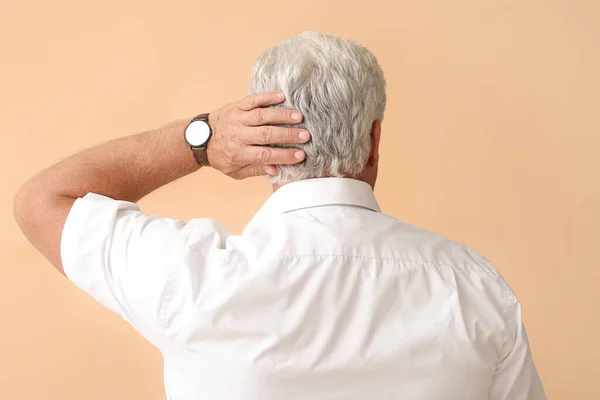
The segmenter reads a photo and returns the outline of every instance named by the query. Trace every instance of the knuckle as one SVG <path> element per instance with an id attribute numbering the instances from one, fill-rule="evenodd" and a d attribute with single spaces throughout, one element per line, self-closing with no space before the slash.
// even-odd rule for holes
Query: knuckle
<path id="1" fill-rule="evenodd" d="M 256 104 L 256 101 L 255 96 L 251 95 L 247 95 L 249 96 L 246 96 L 245 103 L 248 108 L 254 108 Z"/>
<path id="2" fill-rule="evenodd" d="M 259 161 L 263 163 L 267 163 L 270 161 L 271 157 L 271 149 L 267 148 L 263 148 L 259 153 Z"/>
<path id="3" fill-rule="evenodd" d="M 262 126 L 258 131 L 259 139 L 262 143 L 267 144 L 271 142 L 272 136 L 272 130 L 270 127 L 266 126 Z"/>
<path id="4" fill-rule="evenodd" d="M 294 142 L 297 140 L 298 136 L 295 130 L 291 128 L 290 127 L 287 131 L 286 136 L 286 140 L 289 142 Z"/>
<path id="5" fill-rule="evenodd" d="M 237 121 L 241 126 L 246 126 L 250 125 L 249 117 L 248 112 L 241 110 L 236 112 L 236 113 L 232 115 L 232 119 L 233 121 Z"/>
<path id="6" fill-rule="evenodd" d="M 262 108 L 257 108 L 254 112 L 256 121 L 258 124 L 262 124 L 263 123 L 265 118 L 264 111 Z"/>

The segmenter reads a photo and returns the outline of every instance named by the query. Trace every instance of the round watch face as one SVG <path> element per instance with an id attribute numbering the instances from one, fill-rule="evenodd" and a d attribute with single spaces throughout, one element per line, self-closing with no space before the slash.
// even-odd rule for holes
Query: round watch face
<path id="1" fill-rule="evenodd" d="M 200 147 L 205 144 L 208 140 L 210 136 L 210 128 L 208 124 L 204 121 L 197 120 L 190 123 L 186 129 L 185 133 L 185 137 L 190 146 L 196 147 Z"/>

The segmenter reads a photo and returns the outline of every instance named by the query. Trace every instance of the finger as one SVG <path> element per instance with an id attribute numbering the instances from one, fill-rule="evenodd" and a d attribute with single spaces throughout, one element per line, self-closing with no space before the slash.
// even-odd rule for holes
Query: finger
<path id="1" fill-rule="evenodd" d="M 234 173 L 229 175 L 231 177 L 239 180 L 251 177 L 266 175 L 266 170 L 259 165 L 249 165 L 242 168 Z"/>
<path id="2" fill-rule="evenodd" d="M 265 92 L 253 94 L 247 96 L 238 103 L 239 108 L 245 111 L 249 111 L 256 108 L 263 107 L 270 105 L 278 104 L 282 103 L 285 99 L 285 95 L 280 91 L 273 91 L 269 92 Z"/>
<path id="3" fill-rule="evenodd" d="M 290 165 L 297 164 L 305 159 L 305 154 L 302 150 L 291 148 L 279 148 L 259 146 L 249 146 L 245 152 L 243 157 L 245 162 L 252 165 L 260 165 L 263 172 L 265 165 L 281 164 Z"/>
<path id="4" fill-rule="evenodd" d="M 264 126 L 250 128 L 246 129 L 243 134 L 243 139 L 244 143 L 251 145 L 285 144 L 295 144 L 306 143 L 310 138 L 309 132 L 304 129 L 280 127 L 268 125 L 262 125 Z"/>
<path id="5" fill-rule="evenodd" d="M 274 176 L 277 175 L 277 167 L 274 165 L 266 165 L 264 169 L 265 173 L 270 176 Z"/>
<path id="6" fill-rule="evenodd" d="M 244 125 L 249 126 L 271 125 L 278 124 L 296 124 L 301 122 L 303 118 L 302 114 L 298 111 L 278 108 L 258 108 L 248 111 L 242 114 L 241 121 Z"/>

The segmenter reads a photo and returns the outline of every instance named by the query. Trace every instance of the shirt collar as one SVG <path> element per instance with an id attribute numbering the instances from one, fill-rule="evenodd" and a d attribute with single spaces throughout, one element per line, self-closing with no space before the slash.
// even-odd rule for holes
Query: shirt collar
<path id="1" fill-rule="evenodd" d="M 296 210 L 305 208 L 330 205 L 356 206 L 366 208 L 376 212 L 381 212 L 370 185 L 362 181 L 345 178 L 315 178 L 290 183 L 281 187 L 270 196 L 255 216 L 252 221 L 260 220 Z"/>

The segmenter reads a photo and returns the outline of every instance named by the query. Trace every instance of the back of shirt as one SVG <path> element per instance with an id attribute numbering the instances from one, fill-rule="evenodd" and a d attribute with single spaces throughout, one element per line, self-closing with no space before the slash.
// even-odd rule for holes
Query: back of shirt
<path id="1" fill-rule="evenodd" d="M 197 219 L 186 223 L 149 216 L 133 209 L 134 205 L 105 198 L 80 199 L 66 222 L 63 238 L 63 264 L 68 275 L 76 284 L 131 323 L 144 336 L 159 347 L 165 359 L 165 382 L 168 399 L 269 400 L 364 400 L 368 399 L 425 400 L 542 400 L 546 398 L 532 359 L 516 296 L 491 264 L 470 248 L 382 214 L 368 184 L 350 179 L 327 178 L 296 182 L 277 189 L 240 236 L 231 235 L 221 224 L 209 219 Z M 85 264 L 90 268 L 78 270 L 77 265 Z"/>
<path id="2" fill-rule="evenodd" d="M 490 263 L 468 247 L 384 215 L 360 203 L 343 205 L 327 203 L 296 209 L 285 206 L 282 212 L 256 218 L 240 236 L 230 236 L 223 230 L 219 236 L 220 248 L 185 263 L 208 266 L 201 287 L 190 288 L 179 307 L 192 310 L 186 318 L 190 326 L 177 339 L 183 345 L 166 367 L 173 367 L 173 373 L 198 384 L 187 393 L 206 393 L 208 398 L 255 399 L 416 399 L 422 400 L 445 399 L 475 400 L 486 399 L 544 399 L 543 391 L 533 364 L 521 320 L 519 304 L 513 292 Z M 206 221 L 188 224 L 190 238 L 202 237 Z M 191 240 L 190 247 L 205 248 L 205 242 Z"/>

